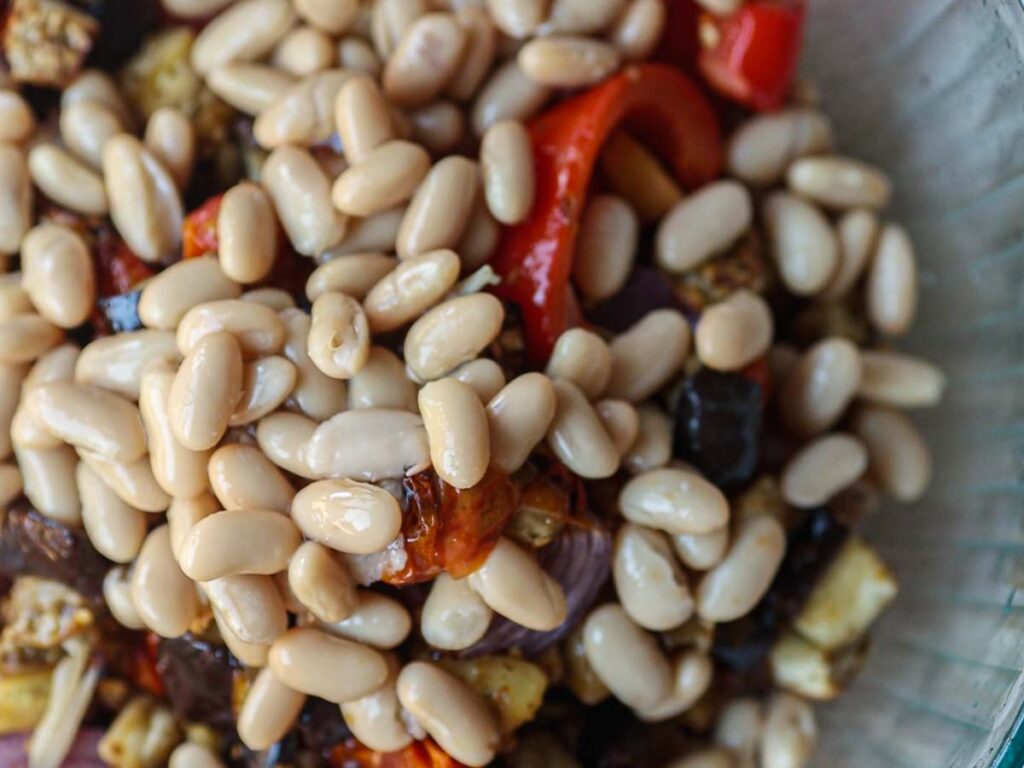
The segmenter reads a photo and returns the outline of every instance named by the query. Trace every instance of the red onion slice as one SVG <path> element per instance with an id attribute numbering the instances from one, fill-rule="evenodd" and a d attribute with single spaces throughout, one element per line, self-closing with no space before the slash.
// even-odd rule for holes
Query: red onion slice
<path id="1" fill-rule="evenodd" d="M 473 657 L 496 654 L 517 646 L 526 656 L 534 656 L 561 639 L 580 621 L 594 602 L 609 576 L 612 551 L 612 536 L 605 528 L 596 523 L 585 527 L 574 525 L 566 528 L 556 540 L 538 551 L 538 562 L 563 587 L 567 601 L 567 619 L 559 628 L 546 632 L 533 631 L 500 616 L 493 619 L 487 632 L 479 642 L 462 652 L 463 657 Z"/>

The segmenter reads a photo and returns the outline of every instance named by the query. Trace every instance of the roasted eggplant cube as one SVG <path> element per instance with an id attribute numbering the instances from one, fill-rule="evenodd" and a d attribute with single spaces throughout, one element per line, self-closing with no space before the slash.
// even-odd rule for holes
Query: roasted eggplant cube
<path id="1" fill-rule="evenodd" d="M 817 583 L 794 622 L 794 628 L 804 637 L 825 651 L 831 651 L 851 645 L 859 639 L 897 594 L 898 584 L 894 574 L 873 550 L 857 537 L 850 537 Z"/>
<path id="2" fill-rule="evenodd" d="M 776 686 L 810 699 L 825 701 L 834 699 L 840 695 L 846 685 L 859 671 L 866 657 L 868 643 L 866 639 L 857 645 L 832 653 L 822 650 L 793 632 L 786 632 L 773 646 L 769 658 L 772 677 Z"/>

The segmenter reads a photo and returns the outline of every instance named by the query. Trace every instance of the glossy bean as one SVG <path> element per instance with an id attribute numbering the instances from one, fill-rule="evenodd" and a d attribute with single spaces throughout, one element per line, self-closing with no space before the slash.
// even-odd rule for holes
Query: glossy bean
<path id="1" fill-rule="evenodd" d="M 535 38 L 522 47 L 516 59 L 520 68 L 527 77 L 544 86 L 562 88 L 579 88 L 594 84 L 612 73 L 619 67 L 620 61 L 618 50 L 611 44 L 593 39 L 568 35 L 552 35 L 544 38 Z"/>
<path id="2" fill-rule="evenodd" d="M 391 752 L 404 749 L 413 740 L 403 722 L 401 705 L 397 697 L 396 684 L 398 669 L 398 663 L 394 656 L 389 654 L 387 660 L 389 670 L 387 679 L 380 689 L 364 697 L 341 704 L 341 710 L 344 721 L 359 741 L 371 749 L 383 752 Z"/>
<path id="3" fill-rule="evenodd" d="M 190 58 L 192 66 L 200 75 L 205 75 L 217 66 L 233 62 L 257 60 L 270 51 L 276 43 L 294 24 L 295 14 L 291 3 L 286 0 L 242 0 L 216 16 L 196 37 L 191 48 Z"/>
<path id="4" fill-rule="evenodd" d="M 257 425 L 256 435 L 258 444 L 263 453 L 276 465 L 300 477 L 313 480 L 317 476 L 310 467 L 307 458 L 307 454 L 309 442 L 318 426 L 318 422 L 300 414 L 284 412 L 275 412 L 261 419 Z"/>
<path id="5" fill-rule="evenodd" d="M 78 459 L 73 449 L 65 445 L 49 450 L 36 450 L 15 446 L 14 453 L 19 468 L 22 474 L 25 495 L 38 511 L 67 525 L 78 526 L 81 521 L 80 500 L 76 486 L 75 471 Z"/>
<path id="6" fill-rule="evenodd" d="M 616 534 L 612 573 L 618 597 L 624 609 L 637 624 L 649 630 L 662 631 L 678 627 L 692 615 L 694 604 L 685 575 L 675 560 L 669 541 L 662 532 L 628 522 Z"/>
<path id="7" fill-rule="evenodd" d="M 21 243 L 22 288 L 27 292 L 38 312 L 59 327 L 72 328 L 84 322 L 93 310 L 96 298 L 95 273 L 90 251 L 82 237 L 69 228 L 61 225 L 44 223 L 32 228 Z"/>
<path id="8" fill-rule="evenodd" d="M 619 604 L 606 604 L 592 611 L 583 625 L 583 643 L 585 656 L 597 676 L 619 700 L 631 707 L 641 711 L 653 708 L 668 698 L 673 688 L 672 671 L 654 637 L 635 624 Z"/>
<path id="9" fill-rule="evenodd" d="M 345 233 L 348 220 L 334 209 L 331 200 L 331 183 L 310 153 L 301 148 L 286 145 L 276 148 L 265 161 L 261 174 L 261 183 L 270 196 L 289 240 L 299 253 L 309 256 L 316 256 L 339 242 Z"/>
<path id="10" fill-rule="evenodd" d="M 242 381 L 242 357 L 239 345 L 231 333 L 213 332 L 202 337 L 191 347 L 174 378 L 168 397 L 168 416 L 172 434 L 185 447 L 194 451 L 206 450 L 217 444 L 226 430 L 231 415 L 240 397 Z"/>
<path id="11" fill-rule="evenodd" d="M 170 548 L 169 531 L 165 524 L 148 533 L 133 567 L 131 587 L 132 600 L 143 622 L 150 630 L 163 637 L 178 637 L 185 633 L 199 611 L 198 597 L 193 583 L 181 571 Z"/>
<path id="12" fill-rule="evenodd" d="M 139 407 L 148 438 L 149 458 L 154 478 L 161 488 L 169 494 L 191 499 L 208 488 L 207 471 L 208 451 L 193 451 L 182 445 L 175 437 L 171 427 L 169 412 L 169 399 L 175 376 L 174 370 L 168 366 L 153 365 L 143 376 L 140 392 Z"/>
<path id="13" fill-rule="evenodd" d="M 209 458 L 208 469 L 210 487 L 224 510 L 240 510 L 263 509 L 288 514 L 295 492 L 288 480 L 255 445 L 234 444 L 218 447 Z"/>
<path id="14" fill-rule="evenodd" d="M 39 190 L 56 203 L 77 213 L 94 216 L 105 216 L 109 210 L 108 201 L 103 179 L 95 171 L 66 150 L 55 144 L 42 142 L 33 146 L 28 155 L 28 169 L 33 182 Z"/>
<path id="15" fill-rule="evenodd" d="M 418 317 L 437 303 L 450 291 L 458 279 L 461 264 L 456 253 L 447 249 L 424 252 L 400 262 L 397 267 L 385 274 L 368 292 L 364 301 L 364 307 L 370 328 L 376 334 L 385 333 L 398 328 Z"/>
<path id="16" fill-rule="evenodd" d="M 456 74 L 466 42 L 467 35 L 454 16 L 448 13 L 427 13 L 414 20 L 405 31 L 386 63 L 382 78 L 384 90 L 390 100 L 400 106 L 417 106 L 430 102 L 439 95 Z"/>
<path id="17" fill-rule="evenodd" d="M 477 394 L 469 387 L 456 379 L 446 378 L 426 384 L 419 392 L 418 403 L 428 437 L 432 463 L 436 472 L 444 481 L 457 488 L 471 488 L 483 478 L 490 460 L 490 440 L 487 414 Z"/>
<path id="18" fill-rule="evenodd" d="M 500 301 L 489 294 L 479 293 L 450 299 L 435 307 L 419 318 L 407 333 L 404 345 L 404 357 L 409 370 L 422 381 L 438 379 L 462 363 L 474 358 L 498 336 L 504 319 L 504 308 Z"/>
<path id="19" fill-rule="evenodd" d="M 138 330 L 94 339 L 82 349 L 74 364 L 74 379 L 76 383 L 101 387 L 131 400 L 139 400 L 145 370 L 155 366 L 171 367 L 177 363 L 178 352 L 174 332 L 162 330 Z"/>
<path id="20" fill-rule="evenodd" d="M 741 522 L 737 528 L 734 540 L 724 559 L 704 575 L 696 590 L 697 614 L 705 619 L 717 622 L 733 621 L 749 613 L 768 589 L 782 561 L 786 547 L 785 531 L 774 517 L 764 515 Z"/>
<path id="21" fill-rule="evenodd" d="M 131 463 L 146 453 L 146 436 L 137 407 L 128 400 L 100 388 L 59 381 L 35 385 L 26 394 L 26 404 L 32 415 L 45 430 L 75 447 L 91 451 L 113 460 Z"/>
<path id="22" fill-rule="evenodd" d="M 885 491 L 901 502 L 917 501 L 924 493 L 931 478 L 932 466 L 930 451 L 926 442 L 912 423 L 904 414 L 889 408 L 877 406 L 863 406 L 854 413 L 851 429 L 861 439 L 867 448 L 872 476 L 877 479 Z"/>
<path id="23" fill-rule="evenodd" d="M 328 377 L 313 363 L 308 353 L 308 339 L 312 318 L 305 312 L 298 309 L 286 309 L 279 314 L 286 332 L 283 355 L 296 367 L 296 381 L 291 394 L 291 402 L 306 415 L 321 421 L 328 419 L 346 408 L 347 397 L 346 382 Z"/>
<path id="24" fill-rule="evenodd" d="M 281 596 L 273 579 L 267 575 L 249 574 L 236 574 L 222 577 L 200 585 L 215 612 L 238 638 L 246 643 L 257 644 L 269 644 L 286 632 L 288 619 Z"/>
<path id="25" fill-rule="evenodd" d="M 176 559 L 178 559 L 182 543 L 193 526 L 206 517 L 220 510 L 220 504 L 212 495 L 206 492 L 200 492 L 197 496 L 190 498 L 177 497 L 172 500 L 166 514 L 170 535 L 170 544 Z"/>
<path id="26" fill-rule="evenodd" d="M 381 649 L 392 649 L 403 643 L 411 630 L 411 619 L 408 611 L 398 600 L 369 590 L 359 590 L 356 606 L 350 614 L 340 621 L 322 624 L 321 628 L 332 634 L 369 645 Z"/>
<path id="27" fill-rule="evenodd" d="M 490 623 L 493 613 L 487 605 L 470 586 L 467 579 L 455 579 L 443 572 L 434 581 L 422 611 L 420 630 L 425 640 L 433 647 L 453 651 L 468 648 L 482 638 Z"/>
<path id="28" fill-rule="evenodd" d="M 551 631 L 565 622 L 567 612 L 566 597 L 560 585 L 543 570 L 533 557 L 507 538 L 501 538 L 487 557 L 482 566 L 467 577 L 469 585 L 490 609 L 520 625 L 538 631 Z"/>
<path id="29" fill-rule="evenodd" d="M 313 302 L 310 328 L 307 340 L 307 349 L 309 357 L 321 372 L 336 379 L 349 379 L 361 370 L 367 359 L 370 347 L 370 327 L 361 305 L 354 299 L 344 294 L 331 291 L 321 295 Z"/>
<path id="30" fill-rule="evenodd" d="M 490 426 L 491 461 L 506 474 L 512 474 L 522 466 L 532 451 L 544 438 L 555 416 L 557 398 L 550 379 L 540 373 L 528 373 L 516 378 L 502 389 L 487 405 L 487 414 Z"/>
<path id="31" fill-rule="evenodd" d="M 145 514 L 127 505 L 83 462 L 79 462 L 76 468 L 76 481 L 82 508 L 82 522 L 90 541 L 100 554 L 117 563 L 130 563 L 139 552 L 146 534 Z"/>
<path id="32" fill-rule="evenodd" d="M 398 233 L 396 244 L 399 256 L 404 259 L 435 250 L 452 248 L 457 245 L 471 217 L 479 186 L 479 171 L 477 163 L 466 158 L 453 155 L 438 161 L 425 176 L 407 208 Z"/>
<path id="33" fill-rule="evenodd" d="M 663 468 L 642 473 L 630 480 L 623 488 L 619 497 L 619 508 L 625 518 L 633 522 L 659 529 L 671 534 L 706 534 L 725 527 L 729 518 L 729 505 L 721 491 L 712 484 L 693 472 L 675 468 Z"/>
<path id="34" fill-rule="evenodd" d="M 329 479 L 313 483 L 300 490 L 293 501 L 291 513 L 295 522 L 306 536 L 337 551 L 355 554 L 368 554 L 382 550 L 399 534 L 402 521 L 401 510 L 396 499 L 380 486 L 343 479 Z"/>
<path id="35" fill-rule="evenodd" d="M 609 345 L 612 357 L 612 372 L 605 394 L 633 402 L 644 400 L 663 387 L 682 367 L 690 346 L 690 328 L 684 316 L 676 310 L 663 309 L 652 311 L 628 330 L 614 338 Z"/>
<path id="36" fill-rule="evenodd" d="M 120 625 L 130 630 L 142 630 L 147 629 L 134 604 L 131 594 L 131 572 L 121 565 L 110 568 L 104 578 L 102 586 L 103 598 L 111 614 Z"/>
<path id="37" fill-rule="evenodd" d="M 565 380 L 575 385 L 591 400 L 598 398 L 606 389 L 612 373 L 612 353 L 607 343 L 595 333 L 582 328 L 573 328 L 564 332 L 557 340 L 544 372 L 554 380 Z"/>
<path id="38" fill-rule="evenodd" d="M 315 541 L 307 541 L 296 550 L 289 561 L 287 575 L 289 587 L 302 606 L 322 622 L 337 622 L 346 618 L 356 609 L 358 598 L 353 578 L 344 564 L 326 547 Z"/>
<path id="39" fill-rule="evenodd" d="M 348 215 L 367 217 L 409 200 L 429 170 L 430 164 L 429 154 L 421 147 L 406 141 L 394 140 L 381 144 L 370 151 L 362 161 L 348 169 L 335 181 L 332 191 L 332 200 L 337 209 Z"/>
<path id="40" fill-rule="evenodd" d="M 174 330 L 190 310 L 203 303 L 236 298 L 241 294 L 241 287 L 225 275 L 217 258 L 209 255 L 196 258 L 183 260 L 172 265 L 149 280 L 143 288 L 139 299 L 138 312 L 140 319 L 146 327 L 166 330 Z"/>
<path id="41" fill-rule="evenodd" d="M 734 371 L 739 370 L 763 356 L 771 345 L 774 330 L 772 312 L 766 301 L 759 295 L 745 288 L 733 293 L 725 300 L 705 309 L 698 322 L 694 335 L 696 354 L 705 366 L 720 371 Z"/>
<path id="42" fill-rule="evenodd" d="M 337 703 L 355 700 L 372 693 L 385 682 L 388 670 L 386 660 L 379 652 L 357 643 L 311 628 L 293 628 L 273 643 L 269 657 L 269 667 L 275 677 L 292 689 Z"/>
<path id="43" fill-rule="evenodd" d="M 299 531 L 287 516 L 273 510 L 246 509 L 215 512 L 196 523 L 185 536 L 177 556 L 183 572 L 195 581 L 208 581 L 235 574 L 275 574 L 285 569 L 289 559 L 302 540 Z"/>
<path id="44" fill-rule="evenodd" d="M 195 306 L 186 313 L 178 326 L 176 336 L 179 352 L 184 356 L 188 356 L 207 335 L 224 332 L 232 336 L 237 343 L 243 356 L 250 358 L 279 353 L 283 347 L 285 335 L 284 326 L 278 314 L 268 307 L 259 304 L 238 299 L 228 299 L 208 302 Z"/>
<path id="45" fill-rule="evenodd" d="M 262 64 L 232 63 L 219 65 L 210 70 L 206 78 L 206 84 L 213 93 L 238 110 L 252 116 L 257 115 L 280 99 L 295 82 L 295 78 L 277 68 Z"/>
<path id="46" fill-rule="evenodd" d="M 482 136 L 489 127 L 505 119 L 525 121 L 538 112 L 551 96 L 552 89 L 527 77 L 520 68 L 516 60 L 510 60 L 494 71 L 478 93 L 472 109 L 472 124 L 476 136 Z"/>
<path id="47" fill-rule="evenodd" d="M 240 739 L 251 750 L 267 750 L 284 737 L 298 718 L 307 696 L 292 689 L 277 679 L 272 670 L 265 668 L 259 672 L 249 688 L 238 714 L 237 730 Z"/>
<path id="48" fill-rule="evenodd" d="M 599 418 L 584 394 L 572 383 L 560 380 L 554 382 L 556 401 L 555 415 L 548 429 L 547 438 L 548 445 L 558 458 L 578 475 L 589 478 L 600 478 L 612 476 L 619 467 L 619 454 L 611 438 L 605 430 Z"/>
<path id="49" fill-rule="evenodd" d="M 276 220 L 272 201 L 262 188 L 250 182 L 243 182 L 229 189 L 223 196 L 217 218 L 218 252 L 219 262 L 224 275 L 240 284 L 253 283 L 265 278 L 273 266 L 277 252 Z"/>

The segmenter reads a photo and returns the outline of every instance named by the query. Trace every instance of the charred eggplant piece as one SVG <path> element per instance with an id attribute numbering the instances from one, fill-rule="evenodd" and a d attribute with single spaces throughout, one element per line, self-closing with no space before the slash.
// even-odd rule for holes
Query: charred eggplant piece
<path id="1" fill-rule="evenodd" d="M 297 727 L 298 739 L 305 748 L 317 754 L 322 754 L 353 735 L 341 717 L 339 706 L 318 698 L 308 697 L 301 713 Z"/>
<path id="2" fill-rule="evenodd" d="M 652 268 L 641 266 L 634 270 L 619 293 L 589 309 L 586 314 L 589 320 L 599 326 L 615 333 L 625 332 L 652 311 L 666 308 L 683 310 L 683 306 L 678 297 L 670 280 L 660 272 Z"/>
<path id="3" fill-rule="evenodd" d="M 9 508 L 0 527 L 0 572 L 9 576 L 34 575 L 63 583 L 94 604 L 102 604 L 102 581 L 111 563 L 96 551 L 82 530 L 73 530 L 55 520 L 46 517 L 31 507 L 26 500 L 21 499 Z"/>
<path id="4" fill-rule="evenodd" d="M 233 694 L 236 676 L 243 666 L 225 647 L 188 634 L 178 638 L 160 640 L 157 649 L 156 668 L 165 686 L 168 700 L 176 716 L 185 721 L 205 723 L 213 727 L 226 730 L 234 727 Z"/>
<path id="5" fill-rule="evenodd" d="M 725 373 L 703 368 L 683 383 L 678 399 L 675 438 L 675 454 L 696 467 L 711 481 L 727 492 L 739 489 L 752 479 L 759 466 L 762 419 L 762 389 L 760 384 L 738 373 Z"/>

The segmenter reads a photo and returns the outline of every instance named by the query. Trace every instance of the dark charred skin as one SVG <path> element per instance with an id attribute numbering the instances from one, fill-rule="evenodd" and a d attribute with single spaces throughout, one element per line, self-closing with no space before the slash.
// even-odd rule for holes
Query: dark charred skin
<path id="1" fill-rule="evenodd" d="M 112 563 L 97 552 L 83 530 L 74 530 L 53 519 L 44 516 L 31 507 L 27 499 L 21 498 L 9 507 L 0 527 L 0 575 L 12 578 L 22 575 L 33 575 L 58 581 L 70 587 L 94 604 L 103 605 L 102 581 Z"/>
<path id="2" fill-rule="evenodd" d="M 165 686 L 168 700 L 175 714 L 185 722 L 201 722 L 220 729 L 233 730 L 235 721 L 233 694 L 236 676 L 242 668 L 241 663 L 223 646 L 187 634 L 179 638 L 160 640 L 157 646 L 156 669 Z"/>

